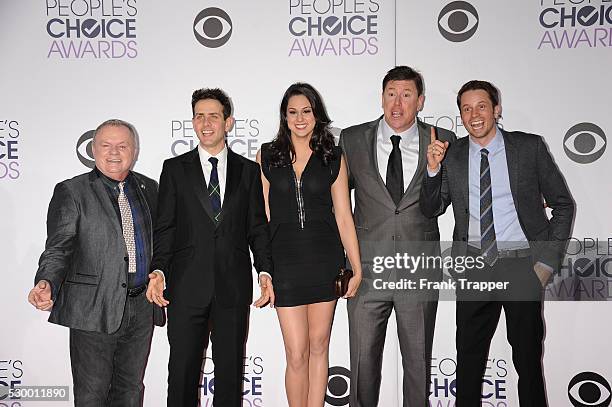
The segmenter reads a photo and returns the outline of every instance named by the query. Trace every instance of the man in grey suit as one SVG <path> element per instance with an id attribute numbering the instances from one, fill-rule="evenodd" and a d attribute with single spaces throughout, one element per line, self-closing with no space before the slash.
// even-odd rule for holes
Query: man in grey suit
<path id="1" fill-rule="evenodd" d="M 421 181 L 426 169 L 426 151 L 432 132 L 437 132 L 439 138 L 449 142 L 455 139 L 454 133 L 428 125 L 416 118 L 424 103 L 423 80 L 419 73 L 407 66 L 399 66 L 390 70 L 382 81 L 382 107 L 385 115 L 375 120 L 345 129 L 340 134 L 340 143 L 345 155 L 350 177 L 349 182 L 355 193 L 354 219 L 360 246 L 363 272 L 362 286 L 356 296 L 348 301 L 351 373 L 350 406 L 355 407 L 373 407 L 378 404 L 381 378 L 382 358 L 387 324 L 391 311 L 395 310 L 404 377 L 403 382 L 403 405 L 423 407 L 427 404 L 429 389 L 430 361 L 437 306 L 437 291 L 419 291 L 408 288 L 390 289 L 384 283 L 419 277 L 431 280 L 439 280 L 441 270 L 407 270 L 396 266 L 380 271 L 380 259 L 406 255 L 440 255 L 438 220 L 423 216 L 419 207 Z"/>
<path id="2" fill-rule="evenodd" d="M 159 320 L 162 309 L 148 302 L 145 296 L 152 245 L 152 218 L 156 210 L 157 182 L 130 170 L 137 155 L 136 131 L 129 123 L 117 119 L 105 121 L 95 131 L 93 141 L 93 153 L 96 165 L 94 170 L 57 184 L 50 202 L 47 219 L 47 239 L 45 249 L 40 258 L 34 286 L 27 299 L 39 310 L 51 310 L 49 322 L 70 327 L 70 352 L 74 389 L 74 406 L 141 406 L 144 392 L 143 377 L 150 346 L 155 312 Z"/>
<path id="3" fill-rule="evenodd" d="M 482 265 L 457 274 L 456 335 L 457 359 L 456 382 L 456 406 L 461 407 L 480 406 L 482 382 L 490 343 L 495 332 L 502 308 L 505 312 L 507 337 L 512 349 L 514 365 L 519 376 L 518 389 L 520 407 L 541 407 L 547 405 L 541 362 L 544 330 L 542 316 L 542 287 L 558 267 L 571 232 L 574 210 L 574 204 L 563 177 L 540 136 L 521 132 L 510 132 L 498 128 L 497 123 L 501 113 L 498 91 L 490 82 L 470 81 L 463 85 L 458 94 L 457 101 L 463 124 L 470 135 L 450 145 L 434 139 L 428 147 L 428 168 L 423 180 L 420 203 L 424 214 L 430 217 L 440 216 L 452 202 L 455 221 L 453 236 L 453 258 L 480 256 L 484 261 Z M 498 289 L 486 291 L 471 288 L 467 282 L 498 284 Z M 553 214 L 549 220 L 545 212 L 543 198 Z"/>

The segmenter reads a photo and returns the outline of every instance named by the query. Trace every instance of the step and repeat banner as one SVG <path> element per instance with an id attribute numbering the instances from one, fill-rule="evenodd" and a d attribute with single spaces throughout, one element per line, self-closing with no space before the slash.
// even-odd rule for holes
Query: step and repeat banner
<path id="1" fill-rule="evenodd" d="M 542 134 L 565 177 L 577 205 L 571 245 L 561 271 L 547 290 L 547 298 L 567 300 L 545 302 L 546 334 L 544 365 L 550 406 L 610 406 L 612 375 L 610 315 L 612 311 L 612 216 L 610 212 L 612 156 L 606 140 L 612 133 L 609 97 L 612 93 L 612 2 L 608 0 L 473 0 L 469 1 L 367 0 L 273 0 L 253 2 L 234 0 L 163 2 L 128 0 L 0 0 L 0 282 L 0 386 L 71 385 L 67 328 L 46 323 L 47 314 L 36 310 L 26 301 L 44 244 L 47 208 L 55 183 L 90 170 L 93 164 L 91 141 L 94 127 L 108 118 L 121 118 L 134 124 L 140 135 L 140 150 L 135 169 L 157 180 L 164 159 L 187 152 L 198 144 L 191 125 L 190 93 L 201 87 L 222 87 L 234 101 L 236 124 L 228 135 L 228 145 L 253 161 L 261 144 L 272 139 L 278 126 L 280 98 L 292 82 L 305 81 L 317 87 L 324 99 L 336 130 L 377 118 L 381 113 L 381 80 L 393 65 L 407 64 L 421 71 L 426 81 L 426 103 L 420 119 L 466 136 L 455 101 L 458 88 L 469 79 L 491 80 L 502 91 L 503 128 Z M 268 308 L 251 312 L 250 334 L 244 366 L 244 407 L 285 406 L 283 342 L 275 312 Z M 439 303 L 432 367 L 431 406 L 454 406 L 456 368 L 454 302 Z M 518 406 L 517 380 L 502 318 L 492 344 L 484 380 L 482 406 L 501 407 Z M 338 301 L 330 349 L 330 375 L 326 401 L 328 406 L 348 406 L 349 366 L 346 301 Z M 168 348 L 165 328 L 155 330 L 145 381 L 145 406 L 165 406 Z M 393 315 L 387 332 L 380 406 L 400 406 L 402 370 Z M 201 406 L 212 406 L 214 367 L 209 349 L 202 368 Z M 452 214 L 440 219 L 442 240 L 451 240 Z M 0 407 L 38 405 L 5 397 L 0 400 Z M 58 407 L 71 402 L 54 402 Z"/>

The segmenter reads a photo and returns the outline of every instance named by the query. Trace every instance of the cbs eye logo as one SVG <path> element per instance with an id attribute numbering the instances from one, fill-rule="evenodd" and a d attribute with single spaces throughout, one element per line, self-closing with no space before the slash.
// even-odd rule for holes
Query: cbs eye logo
<path id="1" fill-rule="evenodd" d="M 217 48 L 227 43 L 231 36 L 233 28 L 231 17 L 225 11 L 215 7 L 211 7 L 203 10 L 196 16 L 193 25 L 193 31 L 195 36 L 199 43 L 208 48 Z"/>
<path id="2" fill-rule="evenodd" d="M 607 143 L 607 139 L 605 134 L 601 128 L 593 123 L 584 122 L 575 125 L 568 130 L 564 138 L 563 145 L 566 155 L 573 161 L 580 164 L 588 164 L 593 162 L 600 158 L 605 151 Z"/>
<path id="3" fill-rule="evenodd" d="M 95 168 L 95 162 L 93 157 L 92 144 L 94 130 L 90 130 L 81 135 L 77 142 L 76 149 L 77 156 L 80 162 L 87 167 L 91 169 Z"/>
<path id="4" fill-rule="evenodd" d="M 570 401 L 574 407 L 609 407 L 612 396 L 612 391 L 610 385 L 605 378 L 598 374 L 593 372 L 582 372 L 573 377 L 569 383 L 568 388 L 568 396 Z"/>
<path id="5" fill-rule="evenodd" d="M 449 41 L 454 42 L 462 42 L 467 40 L 473 36 L 478 28 L 479 20 L 478 12 L 470 3 L 463 1 L 453 1 L 445 6 L 441 11 L 438 17 L 438 27 L 442 36 Z"/>
<path id="6" fill-rule="evenodd" d="M 344 406 L 348 405 L 349 401 L 350 377 L 350 371 L 343 367 L 339 366 L 329 367 L 327 391 L 325 397 L 325 402 L 332 406 Z"/>

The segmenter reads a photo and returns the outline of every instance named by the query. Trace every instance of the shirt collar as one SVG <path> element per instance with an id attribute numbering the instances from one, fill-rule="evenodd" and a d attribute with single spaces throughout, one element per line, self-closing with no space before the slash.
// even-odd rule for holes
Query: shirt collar
<path id="1" fill-rule="evenodd" d="M 480 154 L 481 149 L 485 148 L 489 151 L 489 155 L 494 154 L 504 148 L 504 144 L 503 137 L 498 127 L 496 127 L 496 132 L 494 138 L 490 141 L 488 145 L 484 147 L 475 142 L 469 135 L 469 139 L 470 151 L 473 154 Z"/>
<path id="2" fill-rule="evenodd" d="M 105 185 L 113 189 L 117 187 L 120 181 L 115 180 L 105 175 L 96 167 L 93 168 L 95 172 Z M 132 174 L 130 170 L 127 176 L 124 180 L 127 184 Z"/>
<path id="3" fill-rule="evenodd" d="M 217 165 L 220 166 L 224 165 L 227 159 L 228 149 L 225 144 L 223 148 L 217 155 L 212 155 L 208 152 L 198 143 L 198 153 L 202 164 L 210 164 L 209 159 L 211 157 L 215 157 L 219 160 Z"/>
<path id="4" fill-rule="evenodd" d="M 417 119 L 415 119 L 414 123 L 406 130 L 400 133 L 397 132 L 390 127 L 386 121 L 383 116 L 381 119 L 381 127 L 383 140 L 390 141 L 390 137 L 394 135 L 399 135 L 402 139 L 407 140 L 417 136 L 418 134 Z"/>

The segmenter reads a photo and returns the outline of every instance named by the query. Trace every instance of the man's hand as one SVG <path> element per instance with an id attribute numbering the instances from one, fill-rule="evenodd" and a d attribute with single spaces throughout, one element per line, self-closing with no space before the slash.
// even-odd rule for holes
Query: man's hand
<path id="1" fill-rule="evenodd" d="M 161 307 L 167 306 L 170 302 L 163 297 L 164 285 L 164 277 L 159 272 L 153 272 L 149 274 L 149 282 L 146 293 L 146 297 L 149 302 L 154 303 Z"/>
<path id="2" fill-rule="evenodd" d="M 347 299 L 353 297 L 357 292 L 362 280 L 362 278 L 361 274 L 357 275 L 356 273 L 349 281 L 347 291 L 343 298 Z"/>
<path id="3" fill-rule="evenodd" d="M 41 280 L 33 287 L 29 293 L 28 297 L 28 301 L 38 309 L 43 311 L 47 311 L 51 309 L 53 305 L 51 289 L 51 286 L 49 282 L 45 280 Z"/>
<path id="4" fill-rule="evenodd" d="M 269 276 L 265 275 L 266 274 L 261 274 L 259 278 L 259 283 L 261 290 L 261 295 L 259 299 L 253 303 L 254 306 L 260 308 L 264 306 L 269 302 L 271 308 L 274 306 L 275 297 L 274 294 L 272 281 Z"/>
<path id="5" fill-rule="evenodd" d="M 439 170 L 440 164 L 444 158 L 446 150 L 447 150 L 449 143 L 448 141 L 443 142 L 437 139 L 434 127 L 431 127 L 430 143 L 427 149 L 427 157 L 428 169 L 433 172 Z"/>
<path id="6" fill-rule="evenodd" d="M 545 287 L 548 283 L 552 274 L 550 270 L 540 263 L 536 263 L 534 266 L 534 271 L 539 279 L 542 286 L 543 287 Z"/>

